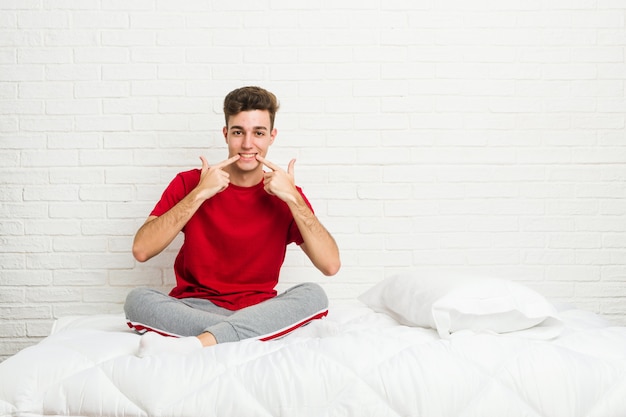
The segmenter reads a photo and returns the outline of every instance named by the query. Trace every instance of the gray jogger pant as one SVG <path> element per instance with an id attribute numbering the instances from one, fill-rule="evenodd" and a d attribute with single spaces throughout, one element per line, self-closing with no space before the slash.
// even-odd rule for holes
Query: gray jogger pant
<path id="1" fill-rule="evenodd" d="M 137 288 L 128 293 L 124 307 L 125 313 L 130 326 L 138 330 L 150 330 L 180 336 L 196 336 L 204 332 L 210 332 L 219 343 L 232 342 L 255 337 L 260 340 L 268 340 L 282 336 L 314 319 L 323 317 L 327 312 L 328 300 L 324 291 L 319 285 L 312 283 L 304 283 L 291 288 L 275 297 L 255 305 L 234 311 L 220 307 L 207 300 L 195 298 L 176 299 L 153 289 Z"/>

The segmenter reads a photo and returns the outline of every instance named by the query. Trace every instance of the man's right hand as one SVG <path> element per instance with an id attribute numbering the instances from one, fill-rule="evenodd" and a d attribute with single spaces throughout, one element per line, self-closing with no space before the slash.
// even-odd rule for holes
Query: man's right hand
<path id="1" fill-rule="evenodd" d="M 204 200 L 211 198 L 216 194 L 226 189 L 230 183 L 230 174 L 222 169 L 240 159 L 240 155 L 236 155 L 215 165 L 211 166 L 210 167 L 205 157 L 201 156 L 202 165 L 200 181 L 196 188 L 198 191 L 198 196 Z"/>

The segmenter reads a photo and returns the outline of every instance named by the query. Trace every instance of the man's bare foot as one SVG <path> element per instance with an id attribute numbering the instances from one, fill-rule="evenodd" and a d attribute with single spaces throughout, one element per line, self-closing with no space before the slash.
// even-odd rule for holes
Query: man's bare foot
<path id="1" fill-rule="evenodd" d="M 217 341 L 213 334 L 209 332 L 205 332 L 201 334 L 196 337 L 201 341 L 203 347 L 215 346 L 217 343 Z"/>

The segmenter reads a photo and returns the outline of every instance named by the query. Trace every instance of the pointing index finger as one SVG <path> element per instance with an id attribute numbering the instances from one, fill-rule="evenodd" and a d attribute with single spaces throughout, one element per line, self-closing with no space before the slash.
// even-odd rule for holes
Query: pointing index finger
<path id="1" fill-rule="evenodd" d="M 256 157 L 259 162 L 260 162 L 272 170 L 275 171 L 280 169 L 279 167 L 275 165 L 271 162 L 259 155 L 256 156 Z"/>
<path id="2" fill-rule="evenodd" d="M 215 165 L 215 167 L 221 169 L 231 164 L 240 159 L 240 155 L 236 155 Z"/>

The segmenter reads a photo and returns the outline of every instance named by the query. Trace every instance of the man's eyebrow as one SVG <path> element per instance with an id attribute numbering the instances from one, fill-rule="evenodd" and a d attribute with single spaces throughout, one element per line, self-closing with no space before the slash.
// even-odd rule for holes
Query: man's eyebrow
<path id="1" fill-rule="evenodd" d="M 268 128 L 264 126 L 256 126 L 251 129 L 253 130 L 268 130 Z M 244 127 L 235 125 L 230 127 L 229 130 L 235 129 L 240 130 L 245 130 Z"/>

